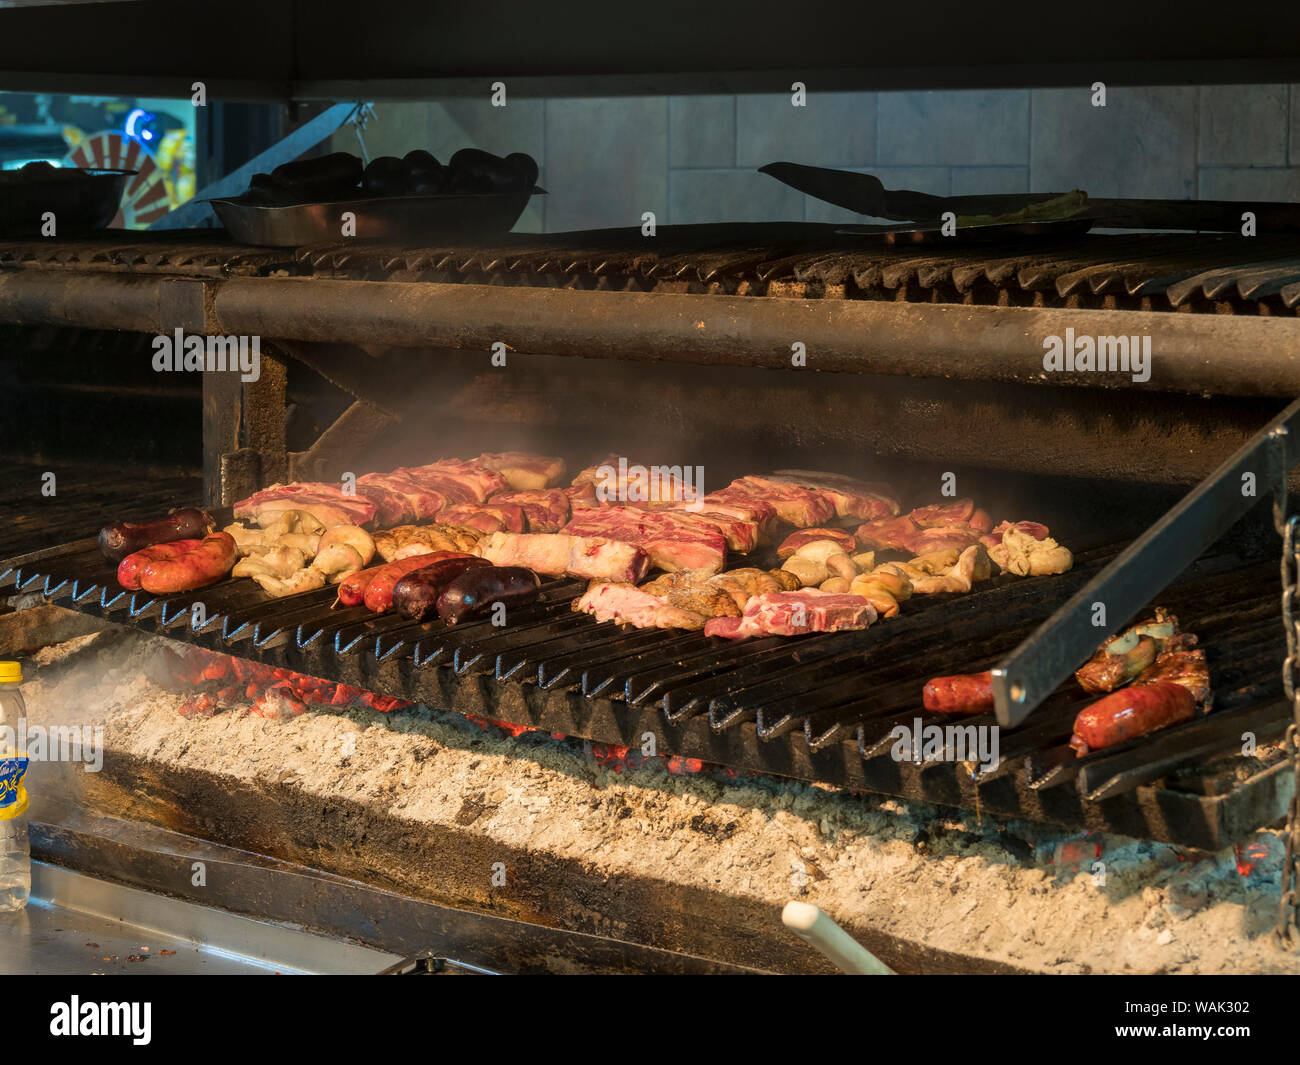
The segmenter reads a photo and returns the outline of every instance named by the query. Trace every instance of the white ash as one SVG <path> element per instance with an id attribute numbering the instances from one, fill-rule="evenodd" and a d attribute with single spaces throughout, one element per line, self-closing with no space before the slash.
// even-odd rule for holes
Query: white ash
<path id="1" fill-rule="evenodd" d="M 595 876 L 652 876 L 780 905 L 793 896 L 812 902 L 846 924 L 875 928 L 943 950 L 978 955 L 1043 972 L 1300 972 L 1300 957 L 1280 952 L 1271 943 L 1284 849 L 1279 832 L 1261 829 L 1241 847 L 1255 863 L 1250 875 L 1239 874 L 1234 850 L 1211 854 L 1118 836 L 1083 836 L 1050 826 L 960 814 L 913 802 L 740 773 L 669 774 L 661 761 L 619 773 L 600 765 L 582 742 L 533 733 L 515 739 L 492 727 L 486 731 L 457 715 L 421 707 L 391 713 L 317 707 L 292 720 L 268 721 L 236 707 L 208 719 L 182 719 L 176 712 L 184 696 L 159 689 L 145 677 L 145 667 L 165 641 L 121 628 L 38 651 L 39 674 L 24 687 L 32 720 L 103 724 L 109 749 L 247 780 L 286 782 L 319 795 L 347 795 L 386 806 L 391 815 L 417 822 L 452 825 L 506 845 L 545 850 L 585 864 Z M 1095 844 L 1105 865 L 1104 887 L 1093 873 Z"/>

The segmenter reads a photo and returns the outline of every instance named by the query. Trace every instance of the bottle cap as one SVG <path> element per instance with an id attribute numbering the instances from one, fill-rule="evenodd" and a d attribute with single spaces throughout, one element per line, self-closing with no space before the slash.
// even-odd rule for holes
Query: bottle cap
<path id="1" fill-rule="evenodd" d="M 23 680 L 21 663 L 16 661 L 0 661 L 0 683 L 15 683 L 20 682 Z"/>

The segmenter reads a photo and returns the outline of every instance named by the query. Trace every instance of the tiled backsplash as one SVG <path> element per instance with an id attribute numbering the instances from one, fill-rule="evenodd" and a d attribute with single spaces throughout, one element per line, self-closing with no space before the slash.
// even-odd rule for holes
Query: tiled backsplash
<path id="1" fill-rule="evenodd" d="M 862 221 L 859 216 L 806 197 L 755 171 L 763 163 L 780 160 L 870 171 L 888 186 L 940 194 L 1084 189 L 1093 196 L 1300 200 L 1300 85 L 1107 88 L 1105 107 L 1094 106 L 1091 87 L 1077 89 L 807 94 L 805 107 L 794 107 L 789 94 L 723 96 L 518 100 L 493 108 L 487 98 L 439 103 L 381 103 L 365 137 L 371 154 L 399 154 L 422 145 L 444 160 L 459 147 L 473 145 L 500 153 L 525 150 L 537 158 L 547 196 L 536 198 L 518 228 L 536 231 L 638 225 L 649 210 L 660 224 L 737 220 Z M 337 135 L 339 149 L 356 147 L 350 131 Z"/>

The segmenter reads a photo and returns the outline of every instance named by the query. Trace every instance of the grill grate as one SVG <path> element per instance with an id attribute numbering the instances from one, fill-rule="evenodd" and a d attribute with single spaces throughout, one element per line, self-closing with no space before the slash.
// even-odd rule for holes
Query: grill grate
<path id="1" fill-rule="evenodd" d="M 1300 262 L 1291 237 L 1262 235 L 1245 242 L 1233 234 L 1092 234 L 1066 242 L 969 246 L 919 254 L 915 248 L 883 246 L 869 238 L 837 233 L 837 226 L 797 223 L 732 223 L 662 227 L 650 243 L 637 230 L 615 229 L 554 234 L 509 234 L 492 243 L 421 248 L 354 242 L 289 249 L 252 248 L 233 244 L 220 232 L 200 230 L 147 233 L 108 232 L 74 241 L 0 242 L 0 269 L 65 269 L 217 278 L 281 273 L 333 279 L 481 283 L 678 291 L 719 291 L 730 294 L 860 298 L 936 302 L 1288 313 L 1300 306 Z"/>
<path id="2" fill-rule="evenodd" d="M 859 632 L 722 643 L 692 632 L 620 630 L 569 610 L 584 586 L 573 580 L 547 580 L 539 604 L 514 614 L 504 630 L 484 621 L 454 627 L 368 614 L 362 607 L 333 609 L 333 588 L 271 600 L 250 580 L 226 581 L 196 593 L 163 598 L 120 590 L 92 540 L 80 540 L 0 563 L 0 584 L 46 595 L 53 602 L 205 647 L 456 711 L 625 746 L 639 746 L 646 731 L 656 736 L 658 749 L 725 765 L 1043 820 L 1099 827 L 1211 849 L 1278 816 L 1276 780 L 1211 798 L 1188 789 L 1145 787 L 1180 766 L 1233 746 L 1247 728 L 1266 740 L 1286 722 L 1277 667 L 1284 654 L 1274 565 L 1220 556 L 1203 559 L 1160 599 L 1202 638 L 1216 683 L 1217 711 L 1209 717 L 1079 760 L 1065 747 L 1075 712 L 1090 697 L 1065 685 L 1021 729 L 1002 733 L 997 767 L 980 769 L 944 761 L 915 765 L 892 758 L 894 726 L 952 722 L 919 708 L 920 689 L 929 676 L 988 668 L 1116 554 L 1115 545 L 1081 552 L 1072 571 L 1055 579 L 995 579 L 966 596 L 913 598 L 900 616 Z M 991 714 L 962 724 L 992 725 Z"/>

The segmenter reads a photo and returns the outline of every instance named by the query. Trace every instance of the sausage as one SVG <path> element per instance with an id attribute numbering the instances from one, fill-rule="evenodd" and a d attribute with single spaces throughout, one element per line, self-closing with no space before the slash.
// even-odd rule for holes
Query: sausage
<path id="1" fill-rule="evenodd" d="M 979 673 L 938 677 L 927 682 L 923 690 L 923 705 L 927 710 L 946 713 L 976 714 L 991 711 L 994 706 L 994 699 L 991 670 Z"/>
<path id="2" fill-rule="evenodd" d="M 277 184 L 305 198 L 321 195 L 334 195 L 358 185 L 362 179 L 363 165 L 359 158 L 347 152 L 337 152 L 320 157 L 292 161 L 276 167 L 270 176 Z"/>
<path id="3" fill-rule="evenodd" d="M 346 606 L 356 606 L 364 603 L 364 594 L 370 582 L 392 562 L 383 564 L 358 571 L 349 575 L 340 583 L 338 593 L 339 601 Z M 460 552 L 438 551 L 419 556 L 410 556 L 400 561 L 407 561 L 411 558 L 423 558 L 427 564 L 439 559 L 461 554 Z"/>
<path id="4" fill-rule="evenodd" d="M 144 549 L 150 554 L 136 570 L 140 588 L 155 594 L 169 594 L 193 590 L 214 583 L 228 574 L 238 559 L 238 548 L 231 534 L 217 531 L 198 541 L 185 541 Z M 119 572 L 134 556 L 129 555 L 119 567 Z"/>
<path id="5" fill-rule="evenodd" d="M 394 589 L 399 580 L 407 574 L 415 570 L 449 558 L 467 558 L 478 557 L 461 552 L 432 552 L 391 562 L 377 568 L 365 588 L 362 600 L 367 609 L 375 613 L 384 612 L 392 606 Z"/>
<path id="6" fill-rule="evenodd" d="M 1084 708 L 1077 716 L 1069 746 L 1081 757 L 1093 751 L 1104 749 L 1193 718 L 1197 712 L 1196 699 L 1188 689 L 1166 681 L 1132 686 L 1113 693 Z"/>
<path id="7" fill-rule="evenodd" d="M 465 558 L 455 558 L 445 559 L 407 574 L 398 581 L 393 591 L 392 600 L 394 607 L 399 614 L 412 620 L 424 621 L 433 615 L 440 597 L 447 586 L 470 570 L 480 568 L 490 568 L 491 564 L 476 555 Z"/>
<path id="8" fill-rule="evenodd" d="M 108 525 L 99 530 L 98 546 L 106 560 L 116 563 L 122 561 L 126 556 L 152 546 L 185 539 L 199 539 L 214 529 L 217 523 L 206 511 L 195 508 L 187 508 L 172 513 L 163 518 L 141 523 L 121 522 Z"/>
<path id="9" fill-rule="evenodd" d="M 524 567 L 493 567 L 467 571 L 449 583 L 437 601 L 438 616 L 450 625 L 488 614 L 497 602 L 509 608 L 529 605 L 537 600 L 541 581 L 533 571 Z"/>
<path id="10" fill-rule="evenodd" d="M 122 587 L 128 590 L 137 590 L 141 588 L 140 575 L 144 566 L 150 562 L 176 560 L 198 547 L 201 542 L 199 539 L 187 539 L 146 547 L 123 558 L 117 567 L 117 580 Z"/>

